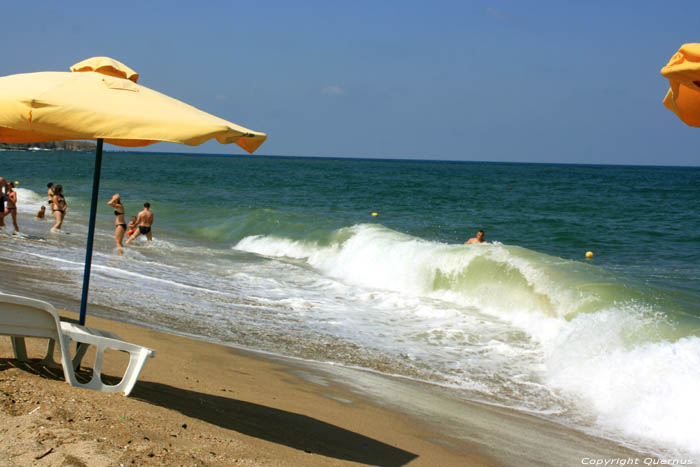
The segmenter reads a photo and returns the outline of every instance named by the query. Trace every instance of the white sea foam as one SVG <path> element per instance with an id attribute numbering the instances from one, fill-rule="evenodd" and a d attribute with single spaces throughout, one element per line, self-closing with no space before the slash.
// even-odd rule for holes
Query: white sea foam
<path id="1" fill-rule="evenodd" d="M 503 384 L 518 383 L 517 396 L 507 403 L 540 413 L 569 414 L 578 423 L 592 423 L 587 429 L 667 457 L 676 454 L 700 457 L 696 434 L 700 431 L 700 406 L 695 400 L 700 392 L 700 338 L 690 337 L 672 342 L 663 340 L 665 319 L 654 314 L 647 303 L 606 301 L 606 287 L 580 286 L 575 281 L 588 277 L 585 264 L 581 275 L 567 274 L 568 262 L 516 247 L 500 245 L 477 246 L 449 245 L 414 238 L 379 226 L 362 225 L 352 227 L 345 241 L 322 247 L 313 242 L 265 236 L 244 237 L 234 248 L 270 257 L 302 259 L 326 276 L 368 290 L 355 299 L 372 298 L 374 332 L 383 334 L 381 313 L 386 312 L 385 322 L 390 326 L 393 319 L 400 319 L 403 331 L 385 329 L 401 342 L 414 339 L 408 358 L 422 358 L 462 378 L 462 386 L 484 392 L 500 391 L 488 380 L 505 376 Z M 465 318 L 464 305 L 476 308 L 475 320 Z M 508 326 L 525 331 L 527 338 L 518 337 Z M 567 401 L 577 408 L 571 411 L 558 405 Z M 435 359 L 452 359 L 451 367 Z M 431 305 L 429 299 L 437 299 L 445 302 Z M 590 278 L 600 273 L 592 269 Z M 442 350 L 435 355 L 435 345 Z M 448 303 L 456 304 L 452 312 Z"/>
<path id="2" fill-rule="evenodd" d="M 543 260 L 545 256 L 516 247 L 506 247 L 502 245 L 478 245 L 474 246 L 450 245 L 422 240 L 374 225 L 360 225 L 349 228 L 352 234 L 346 241 L 321 248 L 313 242 L 266 236 L 253 236 L 242 239 L 234 248 L 270 257 L 284 257 L 302 259 L 328 276 L 361 286 L 395 291 L 410 295 L 431 296 L 496 310 L 512 309 L 566 316 L 577 312 L 576 307 L 590 299 L 579 292 L 568 289 L 547 275 L 556 271 L 549 271 Z M 509 282 L 491 280 L 496 272 Z M 529 260 L 524 254 L 539 256 Z M 504 295 L 504 285 L 508 291 Z"/>
<path id="3" fill-rule="evenodd" d="M 650 327 L 659 325 L 654 317 L 629 307 L 618 307 L 591 314 L 582 314 L 563 324 L 557 337 L 545 344 L 546 383 L 584 407 L 589 408 L 596 418 L 597 424 L 610 433 L 624 433 L 624 439 L 634 440 L 639 447 L 648 447 L 650 440 L 656 449 L 663 451 L 676 449 L 675 455 L 690 453 L 699 458 L 700 408 L 697 398 L 700 393 L 700 337 L 687 337 L 672 343 L 664 340 L 640 342 L 634 334 L 647 334 Z"/>

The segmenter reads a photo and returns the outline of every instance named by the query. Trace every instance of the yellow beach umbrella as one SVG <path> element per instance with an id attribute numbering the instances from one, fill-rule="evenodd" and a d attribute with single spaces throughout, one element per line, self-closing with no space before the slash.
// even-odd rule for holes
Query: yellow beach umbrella
<path id="1" fill-rule="evenodd" d="M 214 138 L 222 144 L 235 143 L 252 154 L 266 139 L 266 135 L 214 116 L 137 83 L 139 75 L 122 63 L 107 57 L 95 57 L 73 65 L 72 72 L 44 72 L 21 74 L 0 77 L 0 141 L 13 143 L 79 139 L 101 139 L 113 145 L 131 147 L 146 146 L 161 141 L 197 145 Z"/>
<path id="2" fill-rule="evenodd" d="M 678 116 L 687 125 L 700 128 L 700 43 L 686 43 L 678 51 L 661 70 L 661 74 L 669 79 L 670 87 L 663 101 L 664 105 Z"/>
<path id="3" fill-rule="evenodd" d="M 12 75 L 0 77 L 0 142 L 13 143 L 27 143 L 60 140 L 90 139 L 97 141 L 97 148 L 80 315 L 80 323 L 84 324 L 87 301 L 103 142 L 126 147 L 142 147 L 162 141 L 196 146 L 214 138 L 222 144 L 235 143 L 251 154 L 265 141 L 267 135 L 219 118 L 175 99 L 138 84 L 139 75 L 119 61 L 106 57 L 94 57 L 73 65 L 70 72 L 42 72 Z"/>

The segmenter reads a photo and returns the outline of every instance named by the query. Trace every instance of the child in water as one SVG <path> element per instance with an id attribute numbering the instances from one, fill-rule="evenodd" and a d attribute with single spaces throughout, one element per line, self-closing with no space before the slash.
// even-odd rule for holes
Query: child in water
<path id="1" fill-rule="evenodd" d="M 128 225 L 128 231 L 126 235 L 128 237 L 129 237 L 136 231 L 137 225 L 137 217 L 135 216 L 130 216 L 130 221 Z"/>

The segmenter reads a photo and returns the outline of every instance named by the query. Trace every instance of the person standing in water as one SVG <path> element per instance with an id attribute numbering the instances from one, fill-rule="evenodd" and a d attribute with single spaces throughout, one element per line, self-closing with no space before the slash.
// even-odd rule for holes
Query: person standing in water
<path id="1" fill-rule="evenodd" d="M 152 242 L 152 234 L 151 229 L 153 222 L 154 218 L 154 214 L 150 210 L 150 203 L 146 202 L 144 205 L 144 209 L 138 214 L 137 219 L 138 226 L 136 231 L 130 236 L 126 242 L 127 245 L 136 238 L 140 235 L 146 235 L 149 242 Z"/>
<path id="2" fill-rule="evenodd" d="M 125 222 L 124 206 L 122 205 L 119 193 L 113 195 L 112 199 L 107 204 L 114 208 L 115 222 L 115 242 L 119 255 L 123 254 L 123 241 L 127 226 Z"/>
<path id="3" fill-rule="evenodd" d="M 477 233 L 476 237 L 470 238 L 467 242 L 466 240 L 465 244 L 489 243 L 484 239 L 484 231 L 480 229 Z"/>
<path id="4" fill-rule="evenodd" d="M 4 229 L 5 225 L 4 223 L 6 194 L 3 191 L 6 185 L 6 180 L 2 177 L 0 177 L 0 230 Z"/>
<path id="5" fill-rule="evenodd" d="M 17 194 L 14 190 L 14 182 L 6 182 L 5 188 L 6 192 L 6 204 L 4 212 L 4 216 L 11 215 L 14 229 L 14 234 L 19 234 L 19 228 L 17 222 Z"/>
<path id="6" fill-rule="evenodd" d="M 52 209 L 56 219 L 56 223 L 54 225 L 51 229 L 51 232 L 60 232 L 66 212 L 67 208 L 67 204 L 64 196 L 62 190 L 62 185 L 56 185 L 53 191 L 54 194 L 52 198 Z"/>
<path id="7" fill-rule="evenodd" d="M 51 209 L 52 205 L 52 201 L 54 194 L 54 184 L 50 181 L 47 185 L 48 190 L 47 193 L 48 199 L 47 204 Z"/>

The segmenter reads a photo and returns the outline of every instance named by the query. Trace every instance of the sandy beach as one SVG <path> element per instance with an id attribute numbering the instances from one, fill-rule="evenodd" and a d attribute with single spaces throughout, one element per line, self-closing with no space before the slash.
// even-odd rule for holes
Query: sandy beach
<path id="1" fill-rule="evenodd" d="M 157 357 L 149 361 L 131 397 L 72 388 L 63 381 L 62 375 L 35 365 L 23 365 L 6 357 L 0 360 L 1 409 L 3 413 L 0 435 L 5 448 L 0 456 L 0 465 L 231 465 L 405 465 L 458 465 L 466 460 L 473 465 L 493 465 L 497 463 L 465 443 L 437 435 L 410 417 L 378 407 L 362 397 L 326 381 L 314 383 L 294 374 L 294 368 L 243 351 L 97 318 L 89 317 L 89 326 L 112 330 L 134 342 L 156 349 Z M 117 353 L 108 355 L 103 374 L 117 374 L 126 362 Z M 1 348 L 3 358 L 11 355 L 10 340 L 4 337 Z M 32 339 L 34 355 L 41 353 L 43 342 Z"/>
<path id="2" fill-rule="evenodd" d="M 0 454 L 0 465 L 263 465 L 267 466 L 332 465 L 442 465 L 581 465 L 582 458 L 644 458 L 616 444 L 513 411 L 480 404 L 453 401 L 428 387 L 365 372 L 255 353 L 90 316 L 88 326 L 111 330 L 126 339 L 157 350 L 157 356 L 148 362 L 130 397 L 74 388 L 65 383 L 61 373 L 34 364 L 26 365 L 12 359 L 9 338 L 0 339 L 0 438 L 5 449 Z M 102 374 L 117 375 L 127 362 L 121 354 L 108 352 Z M 40 340 L 30 340 L 30 355 L 39 356 L 45 343 Z"/>

